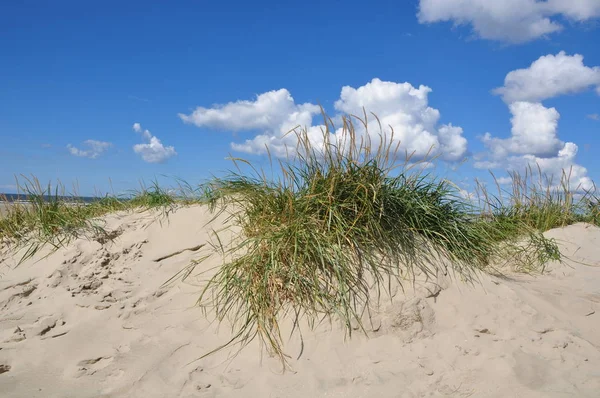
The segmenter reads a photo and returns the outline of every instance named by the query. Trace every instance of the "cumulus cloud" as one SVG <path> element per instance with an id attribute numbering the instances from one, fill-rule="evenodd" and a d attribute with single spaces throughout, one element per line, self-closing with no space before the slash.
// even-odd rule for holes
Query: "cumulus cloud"
<path id="1" fill-rule="evenodd" d="M 550 10 L 554 12 L 560 13 L 576 21 L 582 21 L 600 16 L 600 2 L 597 0 L 572 0 L 568 1 L 562 0 L 547 0 L 547 5 Z"/>
<path id="2" fill-rule="evenodd" d="M 456 25 L 470 25 L 477 36 L 486 39 L 497 40 L 512 43 L 521 43 L 537 39 L 565 29 L 559 20 L 566 19 L 576 22 L 583 22 L 600 17 L 600 2 L 596 0 L 549 0 L 545 1 L 535 0 L 420 0 L 419 5 L 418 18 L 420 23 L 452 22 Z"/>
<path id="3" fill-rule="evenodd" d="M 513 158 L 511 161 L 513 168 L 522 170 L 530 166 L 534 167 L 538 166 L 546 176 L 551 179 L 554 185 L 558 185 L 564 172 L 569 179 L 572 190 L 590 190 L 594 188 L 594 184 L 589 176 L 586 168 L 576 163 L 576 156 L 578 152 L 578 146 L 571 142 L 567 142 L 555 157 L 545 158 L 539 158 L 533 155 L 526 155 L 520 158 Z"/>
<path id="4" fill-rule="evenodd" d="M 133 130 L 137 133 L 141 133 L 146 143 L 133 145 L 134 152 L 140 155 L 145 162 L 152 163 L 163 163 L 172 157 L 178 155 L 173 146 L 164 146 L 158 137 L 152 135 L 149 130 L 143 130 L 139 123 L 134 123 Z"/>
<path id="5" fill-rule="evenodd" d="M 511 120 L 512 125 L 511 136 L 505 139 L 496 138 L 487 132 L 481 139 L 488 150 L 484 158 L 474 163 L 474 167 L 487 169 L 504 168 L 510 171 L 522 172 L 530 168 L 535 170 L 539 167 L 543 174 L 555 183 L 559 182 L 564 172 L 570 176 L 571 189 L 587 190 L 593 187 L 592 181 L 587 175 L 587 169 L 576 163 L 576 157 L 579 147 L 574 143 L 561 141 L 558 137 L 558 123 L 560 115 L 555 108 L 546 108 L 540 103 L 518 102 L 508 105 L 513 116 Z"/>
<path id="6" fill-rule="evenodd" d="M 600 91 L 600 67 L 588 67 L 584 65 L 582 55 L 576 54 L 571 56 L 562 51 L 555 55 L 549 55 L 543 56 L 531 64 L 528 68 L 512 71 L 506 75 L 504 86 L 493 90 L 494 93 L 502 96 L 505 102 L 510 103 L 518 101 L 538 102 L 561 95 L 578 93 L 594 86 Z"/>
<path id="7" fill-rule="evenodd" d="M 428 154 L 439 155 L 443 160 L 452 161 L 462 160 L 467 151 L 467 141 L 463 136 L 463 129 L 452 124 L 438 125 L 441 113 L 428 105 L 428 95 L 431 91 L 430 87 L 422 86 L 417 88 L 408 83 L 385 82 L 378 79 L 374 79 L 365 85 L 357 88 L 346 86 L 342 88 L 340 97 L 334 106 L 339 116 L 345 114 L 363 115 L 363 109 L 378 116 L 382 126 L 393 128 L 394 140 L 401 142 L 400 150 L 413 154 L 413 159 L 422 158 Z M 239 101 L 207 108 L 199 107 L 189 115 L 180 114 L 181 120 L 206 128 L 235 131 L 259 131 L 258 135 L 241 143 L 233 143 L 232 148 L 237 151 L 256 154 L 264 154 L 267 147 L 271 153 L 277 156 L 285 156 L 288 151 L 294 149 L 297 142 L 294 134 L 286 134 L 292 129 L 299 126 L 306 129 L 310 142 L 318 148 L 324 142 L 323 125 L 313 125 L 313 117 L 320 113 L 320 107 L 310 103 L 296 104 L 290 93 L 284 89 L 261 94 L 253 101 Z M 376 146 L 380 129 L 377 121 L 372 116 L 367 128 L 358 124 L 355 129 L 360 138 L 368 135 Z M 337 130 L 330 138 L 341 140 L 341 130 Z"/>
<path id="8" fill-rule="evenodd" d="M 72 155 L 79 157 L 84 157 L 92 159 L 98 158 L 98 157 L 112 146 L 113 143 L 94 140 L 87 140 L 82 143 L 88 149 L 80 149 L 70 144 L 66 145 L 68 150 Z"/>
<path id="9" fill-rule="evenodd" d="M 550 157 L 555 155 L 565 145 L 557 137 L 557 128 L 560 115 L 555 108 L 546 108 L 540 103 L 516 102 L 509 105 L 510 112 L 513 116 L 511 120 L 512 128 L 512 133 L 510 138 L 502 139 L 492 137 L 490 133 L 486 133 L 481 140 L 491 150 L 493 159 L 499 159 L 504 158 L 510 154 L 530 154 L 540 157 Z"/>
<path id="10" fill-rule="evenodd" d="M 278 130 L 283 133 L 288 127 L 294 128 L 296 123 L 309 124 L 313 115 L 321 111 L 319 107 L 311 104 L 305 104 L 297 105 L 288 90 L 281 89 L 264 93 L 257 96 L 256 100 L 252 101 L 243 100 L 229 103 L 224 105 L 216 105 L 211 108 L 199 107 L 189 115 L 179 114 L 179 116 L 184 122 L 191 123 L 199 127 L 205 127 L 218 130 L 238 131 L 259 130 Z"/>
<path id="11" fill-rule="evenodd" d="M 409 153 L 414 153 L 415 158 L 422 158 L 432 151 L 431 155 L 438 155 L 445 160 L 452 161 L 462 160 L 467 151 L 467 141 L 462 134 L 462 128 L 450 124 L 438 126 L 440 115 L 438 110 L 428 106 L 428 95 L 432 90 L 426 86 L 413 87 L 410 83 L 399 83 L 382 81 L 378 79 L 374 79 L 369 83 L 358 88 L 347 86 L 343 87 L 339 100 L 335 102 L 335 109 L 346 114 L 362 115 L 364 109 L 377 115 L 382 125 L 391 127 L 394 134 L 394 140 L 401 142 L 401 148 Z M 379 134 L 378 122 L 372 118 L 368 130 L 374 134 Z"/>
<path id="12" fill-rule="evenodd" d="M 254 138 L 243 143 L 231 143 L 232 150 L 248 153 L 261 154 L 266 153 L 267 148 L 276 156 L 285 156 L 289 148 L 295 148 L 296 138 L 294 134 L 286 134 L 297 127 L 308 127 L 312 125 L 313 117 L 320 112 L 320 107 L 311 103 L 297 104 L 287 89 L 280 89 L 258 95 L 254 101 L 242 100 L 221 105 L 215 105 L 211 108 L 198 107 L 189 115 L 179 114 L 180 118 L 185 122 L 210 129 L 234 132 L 247 131 L 258 131 L 263 132 Z M 313 128 L 310 134 L 315 138 L 322 135 L 319 128 Z"/>
<path id="13" fill-rule="evenodd" d="M 497 138 L 487 133 L 480 138 L 488 151 L 476 154 L 474 167 L 491 169 L 502 168 L 512 171 L 522 172 L 530 168 L 539 169 L 549 179 L 558 184 L 564 174 L 568 175 L 572 189 L 586 190 L 594 188 L 593 181 L 588 177 L 586 168 L 576 163 L 578 147 L 574 142 L 563 142 L 558 136 L 559 112 L 554 108 L 546 108 L 541 101 L 563 95 L 578 93 L 593 86 L 600 90 L 600 67 L 588 67 L 583 64 L 583 56 L 577 54 L 570 56 L 563 51 L 555 55 L 542 56 L 527 68 L 515 70 L 507 74 L 504 86 L 493 91 L 501 96 L 507 104 L 512 115 L 511 122 L 512 126 L 510 138 Z M 588 1 L 574 1 L 569 3 L 574 7 L 570 15 L 582 15 L 591 10 L 586 5 Z M 558 7 L 556 2 L 548 0 L 548 6 Z"/>

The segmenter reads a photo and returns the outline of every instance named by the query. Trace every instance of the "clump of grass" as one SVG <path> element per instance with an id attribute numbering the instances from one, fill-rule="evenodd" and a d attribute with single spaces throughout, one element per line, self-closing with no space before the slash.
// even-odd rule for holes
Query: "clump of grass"
<path id="1" fill-rule="evenodd" d="M 477 196 L 482 217 L 485 220 L 492 240 L 502 243 L 509 253 L 506 259 L 512 261 L 517 270 L 529 272 L 550 261 L 560 260 L 561 256 L 556 242 L 543 236 L 544 232 L 554 228 L 567 226 L 579 222 L 586 222 L 598 225 L 598 201 L 594 194 L 595 190 L 584 191 L 581 186 L 573 187 L 571 183 L 571 174 L 569 170 L 563 170 L 559 181 L 555 181 L 549 176 L 544 174 L 538 165 L 537 169 L 529 166 L 523 174 L 516 172 L 510 172 L 510 183 L 504 188 L 492 173 L 498 193 L 493 194 L 481 183 L 477 183 Z M 544 271 L 544 266 L 539 270 Z"/>
<path id="2" fill-rule="evenodd" d="M 539 166 L 536 171 L 531 166 L 526 169 L 524 174 L 510 172 L 510 185 L 508 189 L 503 189 L 496 179 L 497 195 L 490 195 L 485 187 L 480 185 L 480 195 L 483 199 L 485 210 L 499 216 L 520 221 L 532 228 L 543 232 L 553 228 L 565 226 L 582 221 L 593 221 L 592 208 L 586 208 L 585 204 L 589 202 L 593 192 L 582 192 L 581 187 L 571 187 L 570 172 L 564 170 L 559 181 L 555 181 L 543 173 Z"/>
<path id="3" fill-rule="evenodd" d="M 137 191 L 132 191 L 128 204 L 130 209 L 142 209 L 140 210 L 157 209 L 161 211 L 161 219 L 167 218 L 176 208 L 178 201 L 174 193 L 160 186 L 158 182 L 155 179 L 148 188 L 145 184 L 141 183 L 141 189 Z"/>
<path id="4" fill-rule="evenodd" d="M 93 216 L 99 216 L 103 215 L 107 213 L 111 213 L 126 210 L 131 207 L 129 203 L 123 198 L 119 198 L 114 196 L 107 195 L 93 200 L 89 205 L 89 213 Z"/>
<path id="5" fill-rule="evenodd" d="M 269 352 L 287 363 L 279 322 L 287 313 L 296 319 L 306 318 L 311 326 L 324 318 L 341 320 L 348 333 L 352 332 L 351 324 L 355 322 L 362 327 L 361 315 L 371 304 L 372 299 L 387 291 L 390 282 L 410 280 L 418 271 L 429 275 L 448 271 L 445 264 L 451 264 L 451 270 L 469 281 L 478 270 L 484 270 L 493 258 L 507 251 L 499 243 L 499 224 L 481 221 L 473 212 L 473 208 L 462 199 L 452 184 L 410 169 L 410 158 L 398 168 L 396 162 L 399 157 L 398 142 L 380 131 L 377 144 L 373 144 L 366 134 L 359 134 L 352 121 L 358 120 L 365 131 L 369 125 L 365 114 L 365 118 L 344 117 L 342 133 L 332 134 L 335 129 L 327 117 L 320 146 L 312 143 L 306 130 L 294 130 L 299 144 L 294 157 L 280 162 L 279 179 L 268 180 L 264 171 L 255 170 L 249 176 L 242 173 L 240 165 L 253 166 L 245 160 L 234 159 L 239 171 L 225 178 L 217 178 L 209 185 L 208 194 L 212 208 L 233 209 L 233 222 L 242 229 L 241 242 L 228 249 L 221 248 L 226 259 L 215 275 L 208 282 L 199 299 L 199 303 L 214 309 L 218 322 L 228 318 L 234 326 L 234 338 L 223 347 L 239 343 L 242 347 L 258 337 Z M 535 244 L 539 253 L 547 242 L 543 238 Z"/>
<path id="6" fill-rule="evenodd" d="M 562 262 L 562 256 L 555 240 L 544 236 L 543 232 L 533 228 L 518 218 L 508 217 L 502 214 L 493 214 L 495 215 L 480 218 L 479 226 L 488 240 L 488 245 L 491 245 L 494 255 L 490 257 L 490 269 L 496 272 L 508 265 L 513 271 L 529 273 L 544 273 L 547 262 L 554 261 Z"/>
<path id="7" fill-rule="evenodd" d="M 591 223 L 597 226 L 600 226 L 600 199 L 594 192 L 588 194 L 582 201 L 582 207 L 584 210 L 584 221 Z"/>
<path id="8" fill-rule="evenodd" d="M 141 189 L 133 192 L 129 201 L 130 206 L 147 209 L 152 208 L 168 208 L 173 206 L 176 202 L 174 195 L 161 187 L 157 181 L 153 181 L 148 188 L 142 182 Z"/>
<path id="9" fill-rule="evenodd" d="M 107 230 L 100 217 L 109 213 L 134 210 L 161 209 L 163 216 L 167 216 L 179 204 L 191 204 L 200 202 L 200 197 L 191 191 L 191 186 L 187 185 L 190 191 L 184 192 L 185 197 L 164 189 L 155 181 L 148 187 L 142 184 L 141 189 L 126 196 L 107 195 L 85 202 L 77 193 L 67 193 L 64 185 L 59 182 L 54 185 L 50 184 L 43 186 L 36 177 L 21 176 L 17 181 L 19 191 L 23 196 L 23 201 L 10 202 L 4 197 L 5 214 L 0 215 L 0 243 L 8 244 L 13 250 L 25 249 L 21 258 L 21 262 L 34 256 L 42 247 L 49 246 L 54 250 L 67 244 L 73 240 L 82 237 L 107 242 L 119 235 Z"/>
<path id="10" fill-rule="evenodd" d="M 100 223 L 93 221 L 93 217 L 102 213 L 101 209 L 107 211 L 104 205 L 87 205 L 82 202 L 74 195 L 67 195 L 64 186 L 58 182 L 53 188 L 51 184 L 43 187 L 36 177 L 22 177 L 23 181 L 18 182 L 20 189 L 27 201 L 23 203 L 19 202 L 10 204 L 7 202 L 6 214 L 0 218 L 0 242 L 7 243 L 17 249 L 26 248 L 21 260 L 21 262 L 35 255 L 44 245 L 49 245 L 55 249 L 66 244 L 75 238 L 102 236 L 107 233 Z"/>
<path id="11" fill-rule="evenodd" d="M 208 197 L 205 184 L 200 184 L 196 186 L 192 185 L 188 182 L 179 178 L 175 178 L 177 188 L 173 189 L 176 193 L 174 196 L 177 203 L 184 206 L 204 204 L 208 204 Z"/>

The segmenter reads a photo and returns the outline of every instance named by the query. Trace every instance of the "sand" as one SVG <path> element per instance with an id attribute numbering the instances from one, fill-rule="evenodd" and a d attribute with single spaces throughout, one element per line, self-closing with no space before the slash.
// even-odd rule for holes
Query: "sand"
<path id="1" fill-rule="evenodd" d="M 8 207 L 11 205 L 6 202 L 4 202 L 0 200 L 0 217 L 4 216 L 7 213 Z"/>
<path id="2" fill-rule="evenodd" d="M 565 265 L 552 264 L 548 274 L 538 277 L 509 274 L 503 277 L 482 276 L 480 284 L 470 285 L 446 278 L 398 294 L 375 314 L 368 336 L 357 332 L 348 340 L 338 325 L 323 324 L 314 331 L 303 329 L 303 349 L 296 336 L 286 346 L 293 370 L 282 373 L 279 361 L 262 354 L 258 343 L 253 343 L 234 357 L 236 350 L 225 350 L 198 361 L 198 357 L 230 339 L 232 330 L 226 323 L 219 326 L 194 305 L 202 285 L 196 277 L 167 289 L 160 285 L 196 258 L 202 257 L 204 248 L 186 251 L 208 241 L 211 229 L 220 227 L 221 219 L 205 227 L 211 216 L 203 206 L 180 209 L 161 223 L 151 211 L 107 216 L 108 227 L 122 229 L 122 233 L 114 243 L 79 240 L 41 260 L 30 260 L 15 268 L 15 259 L 5 254 L 0 256 L 0 397 L 440 397 L 599 397 L 600 389 L 600 229 L 583 223 L 547 232 L 559 241 L 564 253 L 572 259 Z M 206 270 L 219 263 L 213 258 L 200 267 Z M 178 251 L 183 252 L 158 262 L 154 260 Z"/>

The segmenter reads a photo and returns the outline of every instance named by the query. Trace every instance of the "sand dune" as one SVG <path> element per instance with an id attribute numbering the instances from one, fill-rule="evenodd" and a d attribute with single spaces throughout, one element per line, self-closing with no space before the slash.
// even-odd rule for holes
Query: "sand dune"
<path id="1" fill-rule="evenodd" d="M 28 261 L 15 268 L 15 259 L 4 253 L 0 265 L 0 396 L 8 397 L 388 397 L 600 397 L 600 229 L 583 223 L 546 233 L 557 239 L 570 261 L 564 265 L 552 264 L 547 275 L 536 277 L 510 274 L 503 277 L 482 275 L 480 286 L 442 279 L 400 293 L 373 315 L 369 337 L 357 332 L 348 340 L 337 325 L 322 324 L 316 331 L 303 330 L 303 351 L 297 335 L 286 347 L 293 370 L 282 374 L 279 361 L 262 354 L 258 343 L 253 343 L 234 357 L 236 350 L 224 350 L 201 360 L 196 359 L 231 338 L 229 325 L 212 323 L 195 304 L 202 281 L 196 278 L 163 289 L 160 285 L 203 253 L 212 228 L 219 228 L 222 218 L 205 227 L 211 216 L 204 207 L 182 208 L 160 224 L 152 212 L 117 214 L 107 217 L 108 226 L 123 231 L 114 243 L 79 240 L 39 261 Z M 201 265 L 206 270 L 218 264 L 218 259 L 212 259 Z"/>

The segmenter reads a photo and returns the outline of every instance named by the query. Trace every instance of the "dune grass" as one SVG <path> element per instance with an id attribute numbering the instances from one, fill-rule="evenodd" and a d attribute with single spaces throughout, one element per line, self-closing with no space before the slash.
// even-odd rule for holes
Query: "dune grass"
<path id="1" fill-rule="evenodd" d="M 233 224 L 242 230 L 241 240 L 231 248 L 214 247 L 222 252 L 224 262 L 202 291 L 198 303 L 213 311 L 218 321 L 228 320 L 233 326 L 233 338 L 221 348 L 237 344 L 243 347 L 257 338 L 286 366 L 287 362 L 279 321 L 286 315 L 306 319 L 311 327 L 324 319 L 341 321 L 348 334 L 352 334 L 352 323 L 362 326 L 363 311 L 377 305 L 382 294 L 389 293 L 390 283 L 409 281 L 418 273 L 434 276 L 439 272 L 449 272 L 469 281 L 500 258 L 509 258 L 522 264 L 522 270 L 532 270 L 551 260 L 561 260 L 556 242 L 548 240 L 536 229 L 513 217 L 509 219 L 496 212 L 491 219 L 482 217 L 480 210 L 463 199 L 454 185 L 412 168 L 419 161 L 400 154 L 392 133 L 387 137 L 381 129 L 376 143 L 355 128 L 355 123 L 364 131 L 369 124 L 365 118 L 346 117 L 341 133 L 326 119 L 321 145 L 313 143 L 306 130 L 294 130 L 299 145 L 290 158 L 279 162 L 278 178 L 268 179 L 263 169 L 243 174 L 240 167 L 228 177 L 214 179 L 207 189 L 212 210 L 231 211 Z M 251 163 L 241 159 L 233 159 L 236 165 L 253 168 Z M 400 157 L 409 159 L 399 168 L 397 162 Z"/>
<path id="2" fill-rule="evenodd" d="M 496 194 L 491 194 L 483 184 L 478 184 L 478 196 L 482 205 L 483 211 L 501 217 L 517 220 L 536 230 L 545 231 L 558 227 L 566 226 L 578 222 L 598 223 L 598 199 L 595 195 L 595 189 L 586 192 L 579 187 L 572 187 L 570 170 L 563 170 L 559 181 L 555 181 L 545 175 L 539 167 L 535 169 L 530 166 L 521 174 L 514 172 L 510 172 L 510 183 L 504 188 L 492 174 L 496 185 Z"/>
<path id="3" fill-rule="evenodd" d="M 186 192 L 185 200 L 177 191 L 167 191 L 155 181 L 148 186 L 141 184 L 140 189 L 121 196 L 109 195 L 94 198 L 86 203 L 77 193 L 69 193 L 62 183 L 42 185 L 36 177 L 20 176 L 17 180 L 19 192 L 23 197 L 23 201 L 11 202 L 4 200 L 5 214 L 0 216 L 0 243 L 4 243 L 15 252 L 23 249 L 19 263 L 37 254 L 41 248 L 48 246 L 55 250 L 78 238 L 85 238 L 106 242 L 119 235 L 107 229 L 101 216 L 119 211 L 128 211 L 154 209 L 159 209 L 163 216 L 167 216 L 179 202 L 189 204 L 201 201 L 200 197 Z"/>
<path id="4" fill-rule="evenodd" d="M 6 214 L 0 218 L 0 241 L 11 244 L 17 249 L 27 248 L 22 256 L 22 261 L 35 255 L 43 246 L 48 245 L 57 248 L 78 237 L 89 237 L 104 235 L 106 232 L 99 223 L 92 222 L 92 218 L 103 214 L 100 209 L 110 212 L 117 209 L 117 203 L 107 202 L 94 206 L 87 206 L 75 197 L 67 196 L 63 185 L 59 183 L 53 187 L 50 183 L 45 187 L 35 178 L 22 177 L 19 183 L 20 190 L 27 198 L 27 202 L 19 202 L 15 203 L 5 202 Z"/>
<path id="5" fill-rule="evenodd" d="M 257 338 L 275 356 L 288 365 L 279 321 L 291 314 L 295 324 L 304 317 L 312 328 L 324 319 L 341 321 L 349 335 L 355 324 L 363 329 L 362 318 L 365 312 L 377 306 L 382 297 L 391 294 L 390 285 L 408 283 L 418 274 L 432 276 L 449 273 L 467 281 L 475 280 L 478 273 L 495 270 L 504 262 L 523 272 L 543 272 L 545 264 L 562 258 L 556 242 L 543 236 L 546 230 L 582 221 L 600 225 L 599 199 L 592 192 L 578 193 L 570 186 L 568 173 L 555 185 L 540 173 L 511 174 L 511 183 L 506 188 L 497 183 L 497 194 L 492 194 L 483 184 L 479 184 L 475 201 L 466 200 L 455 185 L 425 172 L 424 161 L 401 152 L 392 132 L 387 136 L 381 127 L 377 139 L 371 140 L 365 131 L 369 125 L 366 113 L 363 118 L 351 116 L 343 119 L 340 131 L 325 117 L 322 139 L 317 143 L 307 130 L 294 130 L 290 136 L 297 146 L 272 170 L 259 170 L 244 159 L 232 158 L 237 171 L 196 188 L 177 180 L 178 189 L 167 190 L 155 182 L 121 197 L 107 195 L 85 203 L 75 194 L 66 194 L 63 184 L 43 186 L 35 177 L 18 179 L 19 190 L 27 196 L 27 203 L 9 203 L 5 215 L 0 218 L 0 241 L 14 249 L 25 249 L 21 261 L 33 256 L 47 244 L 54 250 L 80 237 L 107 242 L 118 235 L 106 229 L 101 217 L 111 212 L 160 209 L 165 217 L 178 206 L 207 203 L 216 214 L 226 211 L 230 214 L 229 225 L 241 229 L 241 234 L 231 247 L 219 243 L 212 248 L 223 257 L 223 262 L 205 286 L 197 303 L 213 311 L 218 321 L 228 320 L 233 327 L 233 338 L 221 348 L 239 344 L 241 348 Z M 190 265 L 182 275 L 188 275 L 199 260 Z"/>

